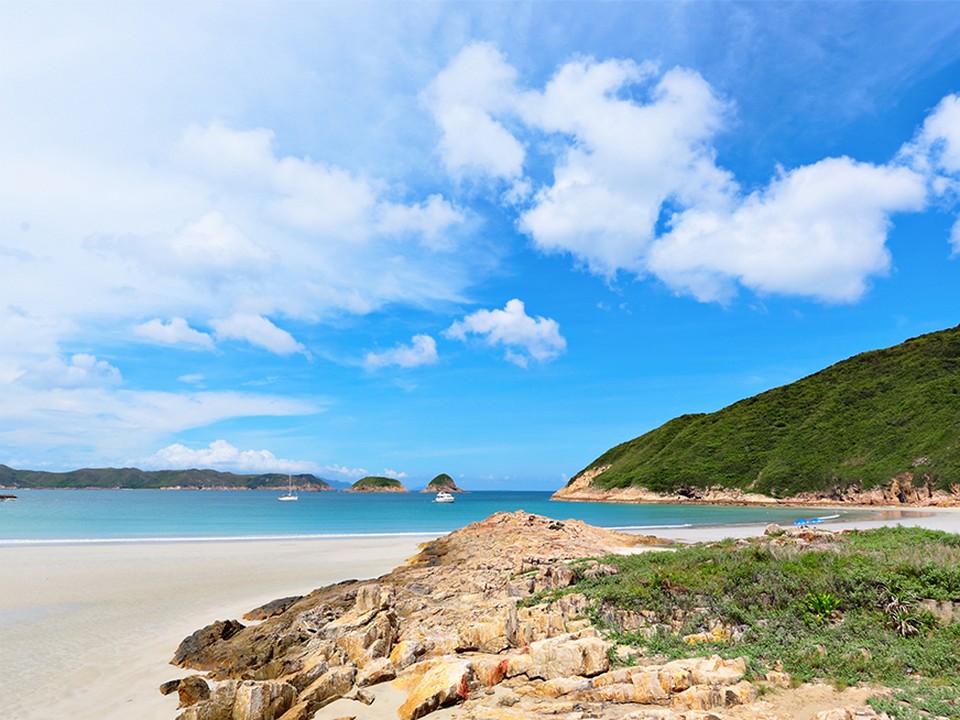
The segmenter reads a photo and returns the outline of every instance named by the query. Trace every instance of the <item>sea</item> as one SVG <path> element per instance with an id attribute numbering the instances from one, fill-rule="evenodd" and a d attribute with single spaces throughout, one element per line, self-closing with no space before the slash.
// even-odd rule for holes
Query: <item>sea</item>
<path id="1" fill-rule="evenodd" d="M 432 493 L 396 493 L 300 492 L 298 502 L 278 502 L 280 491 L 160 490 L 3 490 L 16 495 L 18 499 L 0 502 L 0 545 L 62 543 L 174 542 L 179 541 L 356 537 L 418 535 L 439 536 L 497 512 L 520 510 L 560 520 L 577 519 L 601 527 L 650 532 L 663 528 L 772 523 L 788 525 L 817 511 L 808 508 L 742 507 L 677 504 L 647 505 L 550 501 L 550 492 L 526 491 L 482 491 L 458 495 L 452 504 L 434 503 Z"/>

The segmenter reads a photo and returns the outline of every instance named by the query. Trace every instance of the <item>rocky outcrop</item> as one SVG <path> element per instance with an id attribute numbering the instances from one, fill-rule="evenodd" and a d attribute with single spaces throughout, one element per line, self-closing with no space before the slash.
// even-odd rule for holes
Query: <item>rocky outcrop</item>
<path id="1" fill-rule="evenodd" d="M 609 670 L 609 646 L 583 618 L 585 597 L 574 595 L 534 607 L 518 607 L 518 602 L 541 590 L 571 585 L 578 572 L 609 573 L 590 561 L 576 571 L 565 564 L 574 559 L 625 550 L 657 542 L 650 538 L 594 528 L 578 521 L 558 521 L 521 512 L 501 513 L 425 545 L 408 564 L 377 580 L 353 581 L 322 588 L 302 598 L 287 598 L 249 612 L 246 617 L 263 621 L 247 626 L 232 620 L 215 622 L 183 640 L 174 657 L 173 664 L 206 673 L 165 684 L 163 692 L 178 692 L 185 707 L 180 720 L 231 718 L 255 720 L 309 718 L 327 703 L 392 679 L 409 694 L 401 712 L 401 720 L 415 720 L 439 707 L 471 698 L 481 689 L 504 682 L 537 682 L 570 675 L 590 677 Z"/>
<path id="2" fill-rule="evenodd" d="M 366 704 L 375 703 L 374 717 L 396 712 L 398 720 L 417 720 L 452 704 L 464 720 L 768 720 L 788 720 L 757 699 L 758 691 L 745 677 L 746 660 L 713 656 L 617 667 L 611 660 L 628 656 L 598 631 L 587 616 L 598 615 L 608 624 L 624 629 L 678 632 L 681 624 L 663 626 L 640 610 L 607 617 L 582 594 L 572 593 L 534 603 L 534 594 L 568 587 L 580 578 L 600 578 L 617 572 L 616 566 L 582 558 L 614 552 L 635 552 L 657 540 L 594 528 L 577 521 L 558 521 L 519 512 L 501 513 L 425 545 L 405 566 L 374 580 L 344 582 L 317 590 L 302 598 L 288 598 L 247 615 L 265 618 L 246 627 L 234 621 L 218 621 L 188 637 L 176 652 L 175 664 L 204 672 L 165 683 L 160 691 L 180 697 L 180 720 L 312 720 L 319 711 L 339 700 L 352 701 L 356 710 L 328 708 L 324 717 L 361 717 Z M 828 546 L 835 534 L 816 527 L 782 529 L 771 525 L 766 542 Z M 717 624 L 689 642 L 736 643 L 734 630 Z M 388 682 L 403 698 L 385 711 L 378 696 Z M 771 670 L 765 680 L 768 686 L 790 686 L 788 674 Z M 952 619 L 956 611 L 953 604 L 938 603 L 935 610 Z M 840 709 L 822 720 L 850 718 Z"/>

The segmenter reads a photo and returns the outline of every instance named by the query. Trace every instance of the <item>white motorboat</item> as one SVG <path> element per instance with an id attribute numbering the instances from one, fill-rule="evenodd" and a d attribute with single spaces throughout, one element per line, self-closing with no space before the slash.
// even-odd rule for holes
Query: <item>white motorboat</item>
<path id="1" fill-rule="evenodd" d="M 439 503 L 451 503 L 455 502 L 455 497 L 451 494 L 445 491 L 441 491 L 437 493 L 434 502 Z"/>
<path id="2" fill-rule="evenodd" d="M 288 492 L 284 495 L 277 498 L 278 501 L 298 501 L 298 496 L 293 493 L 292 486 L 292 474 L 288 478 Z"/>

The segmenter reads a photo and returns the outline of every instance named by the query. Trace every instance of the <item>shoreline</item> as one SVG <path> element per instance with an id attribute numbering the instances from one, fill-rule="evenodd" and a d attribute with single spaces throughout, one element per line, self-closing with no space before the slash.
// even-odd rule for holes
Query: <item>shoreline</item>
<path id="1" fill-rule="evenodd" d="M 8 689 L 0 696 L 0 716 L 31 720 L 70 716 L 74 720 L 173 720 L 177 713 L 175 696 L 162 697 L 157 689 L 161 683 L 190 673 L 167 664 L 181 639 L 217 619 L 240 619 L 242 614 L 266 602 L 285 596 L 305 594 L 316 588 L 351 578 L 369 578 L 385 574 L 415 554 L 420 543 L 439 533 L 400 536 L 210 540 L 19 544 L 0 544 L 0 559 L 6 575 L 0 593 L 0 673 Z M 831 530 L 872 528 L 885 524 L 913 525 L 960 533 L 960 508 L 881 508 L 869 506 L 845 508 L 858 514 L 854 519 L 839 518 L 818 525 Z M 628 531 L 686 543 L 762 535 L 766 524 L 641 528 Z"/>

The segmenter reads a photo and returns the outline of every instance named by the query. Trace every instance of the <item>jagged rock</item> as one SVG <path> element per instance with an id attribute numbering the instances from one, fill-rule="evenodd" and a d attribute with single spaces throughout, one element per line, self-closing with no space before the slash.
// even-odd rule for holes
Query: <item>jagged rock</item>
<path id="1" fill-rule="evenodd" d="M 317 710 L 347 694 L 353 686 L 357 671 L 353 665 L 342 665 L 331 668 L 300 693 L 297 699 L 299 703 L 305 704 L 308 718 L 313 715 Z"/>
<path id="2" fill-rule="evenodd" d="M 575 571 L 566 565 L 570 559 L 601 555 L 635 545 L 652 543 L 651 539 L 591 527 L 577 521 L 557 521 L 519 512 L 499 514 L 425 545 L 411 562 L 376 580 L 348 581 L 314 591 L 302 598 L 285 598 L 252 611 L 246 617 L 264 619 L 248 628 L 233 620 L 212 624 L 183 640 L 174 662 L 208 672 L 206 681 L 228 679 L 231 683 L 215 685 L 208 697 L 191 696 L 189 720 L 217 720 L 230 718 L 235 700 L 249 720 L 310 720 L 318 709 L 358 688 L 385 681 L 396 674 L 418 676 L 426 682 L 417 692 L 435 691 L 407 705 L 411 720 L 431 707 L 461 699 L 472 689 L 496 687 L 520 661 L 533 677 L 557 677 L 580 673 L 591 677 L 609 669 L 608 644 L 598 638 L 587 617 L 589 603 L 583 595 L 572 595 L 532 608 L 516 608 L 516 601 L 538 588 L 567 587 L 579 572 L 607 575 L 614 569 L 591 560 Z M 471 658 L 451 658 L 457 652 L 471 653 Z M 456 687 L 448 680 L 459 672 Z M 522 674 L 517 683 L 527 683 Z"/>
<path id="3" fill-rule="evenodd" d="M 425 650 L 423 643 L 415 640 L 402 640 L 394 646 L 389 658 L 392 664 L 399 670 L 415 663 L 424 654 Z"/>
<path id="4" fill-rule="evenodd" d="M 375 702 L 376 698 L 371 692 L 358 688 L 353 692 L 344 696 L 347 699 L 360 702 L 365 705 L 371 705 Z"/>
<path id="5" fill-rule="evenodd" d="M 180 667 L 202 667 L 208 650 L 213 645 L 221 641 L 228 640 L 246 627 L 234 620 L 227 620 L 223 621 L 217 621 L 198 630 L 183 640 L 178 647 L 170 663 Z"/>
<path id="6" fill-rule="evenodd" d="M 229 680 L 215 684 L 208 699 L 186 708 L 182 714 L 178 716 L 176 720 L 232 720 L 234 702 L 236 698 L 238 681 Z"/>
<path id="7" fill-rule="evenodd" d="M 250 621 L 261 621 L 281 614 L 294 604 L 303 598 L 303 596 L 292 596 L 271 601 L 244 614 L 243 619 Z"/>
<path id="8" fill-rule="evenodd" d="M 232 713 L 232 720 L 276 720 L 284 714 L 293 704 L 297 695 L 296 689 L 291 685 L 281 682 L 267 682 L 245 681 L 237 688 Z"/>
<path id="9" fill-rule="evenodd" d="M 357 687 L 364 687 L 381 683 L 395 678 L 397 674 L 396 666 L 387 658 L 382 657 L 373 660 L 364 666 L 358 673 L 356 680 Z"/>
<path id="10" fill-rule="evenodd" d="M 193 675 L 182 679 L 170 681 L 162 684 L 160 688 L 161 694 L 167 695 L 177 691 L 179 702 L 178 707 L 182 708 L 210 698 L 210 688 L 206 681 L 200 675 Z"/>
<path id="11" fill-rule="evenodd" d="M 529 645 L 526 652 L 512 657 L 508 663 L 507 675 L 511 677 L 522 674 L 531 679 L 550 679 L 575 675 L 588 676 L 597 675 L 609 669 L 609 659 L 606 653 L 612 644 L 601 639 L 595 635 L 588 635 L 581 637 L 574 635 L 565 635 L 534 642 Z"/>
<path id="12" fill-rule="evenodd" d="M 472 689 L 476 687 L 476 679 L 472 664 L 462 659 L 452 657 L 434 659 L 412 666 L 406 674 L 394 681 L 394 685 L 407 692 L 407 699 L 397 711 L 400 720 L 415 720 L 441 707 L 459 702 L 466 699 Z"/>

